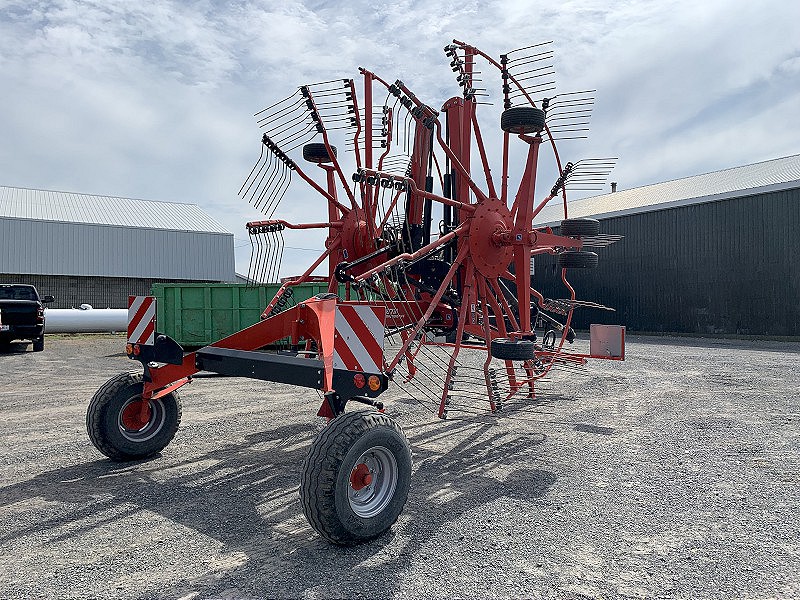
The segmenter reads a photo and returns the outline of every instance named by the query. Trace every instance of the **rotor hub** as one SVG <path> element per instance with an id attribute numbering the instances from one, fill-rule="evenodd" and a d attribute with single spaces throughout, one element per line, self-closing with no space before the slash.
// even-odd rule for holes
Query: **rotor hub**
<path id="1" fill-rule="evenodd" d="M 469 248 L 472 261 L 480 274 L 488 278 L 497 278 L 506 272 L 513 257 L 513 247 L 506 245 L 498 244 L 496 233 L 508 231 L 513 228 L 513 221 L 511 213 L 507 206 L 497 198 L 489 198 L 485 201 L 479 202 L 472 216 L 469 231 Z"/>

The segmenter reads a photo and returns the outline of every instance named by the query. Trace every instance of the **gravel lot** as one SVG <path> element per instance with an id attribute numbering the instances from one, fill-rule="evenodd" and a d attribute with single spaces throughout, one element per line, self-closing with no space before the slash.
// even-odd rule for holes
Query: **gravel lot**
<path id="1" fill-rule="evenodd" d="M 579 377 L 557 376 L 536 404 L 505 411 L 501 416 L 456 416 L 441 422 L 401 392 L 390 390 L 389 412 L 404 428 L 415 452 L 410 500 L 400 520 L 388 534 L 369 544 L 343 550 L 319 539 L 304 520 L 298 496 L 299 468 L 310 441 L 320 426 L 317 392 L 254 381 L 222 378 L 198 380 L 183 389 L 183 423 L 174 441 L 160 456 L 145 462 L 121 464 L 108 461 L 93 448 L 85 433 L 85 409 L 93 393 L 109 376 L 137 366 L 122 355 L 122 336 L 50 337 L 44 353 L 20 352 L 0 355 L 0 428 L 2 475 L 0 494 L 0 598 L 331 598 L 681 597 L 685 598 L 800 597 L 800 344 L 629 337 L 625 363 L 596 361 Z"/>

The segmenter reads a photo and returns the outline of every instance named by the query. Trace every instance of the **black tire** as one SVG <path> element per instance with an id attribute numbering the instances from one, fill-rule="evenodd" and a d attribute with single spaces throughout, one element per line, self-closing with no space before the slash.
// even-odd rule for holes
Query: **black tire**
<path id="1" fill-rule="evenodd" d="M 38 338 L 34 340 L 33 341 L 32 348 L 34 352 L 42 352 L 44 349 L 44 335 L 43 335 Z"/>
<path id="2" fill-rule="evenodd" d="M 598 256 L 595 252 L 581 251 L 565 251 L 557 255 L 557 260 L 559 268 L 595 268 L 598 264 Z"/>
<path id="3" fill-rule="evenodd" d="M 535 358 L 535 345 L 533 341 L 529 340 L 514 340 L 506 338 L 498 338 L 491 341 L 491 353 L 492 357 L 504 360 L 531 360 Z"/>
<path id="4" fill-rule="evenodd" d="M 303 146 L 303 156 L 304 160 L 314 163 L 325 163 L 332 162 L 332 159 L 328 153 L 325 144 L 319 143 L 311 143 Z M 338 156 L 336 147 L 332 146 L 331 147 L 334 157 Z"/>
<path id="5" fill-rule="evenodd" d="M 544 129 L 546 116 L 543 110 L 529 106 L 523 106 L 510 108 L 504 111 L 501 116 L 501 129 L 507 132 L 517 134 L 538 133 Z"/>
<path id="6" fill-rule="evenodd" d="M 546 332 L 543 337 L 543 341 L 542 343 L 543 347 L 550 350 L 554 349 L 555 344 L 557 339 L 556 332 L 551 329 Z"/>
<path id="7" fill-rule="evenodd" d="M 141 422 L 136 423 L 143 387 L 143 374 L 139 372 L 126 372 L 112 377 L 94 394 L 87 411 L 86 421 L 89 438 L 98 450 L 113 460 L 121 461 L 142 459 L 156 454 L 169 444 L 176 432 L 181 421 L 182 406 L 176 390 L 160 398 L 149 401 L 149 421 L 140 428 Z"/>
<path id="8" fill-rule="evenodd" d="M 311 526 L 324 538 L 337 545 L 355 545 L 378 537 L 393 525 L 402 511 L 407 499 L 411 475 L 411 456 L 410 445 L 402 430 L 392 419 L 381 413 L 365 411 L 347 412 L 334 419 L 317 435 L 303 464 L 300 494 L 303 510 Z M 369 473 L 370 481 L 353 482 L 364 468 Z"/>
<path id="9" fill-rule="evenodd" d="M 572 237 L 588 237 L 598 235 L 600 231 L 600 225 L 599 220 L 587 218 L 562 219 L 559 231 L 560 235 Z"/>

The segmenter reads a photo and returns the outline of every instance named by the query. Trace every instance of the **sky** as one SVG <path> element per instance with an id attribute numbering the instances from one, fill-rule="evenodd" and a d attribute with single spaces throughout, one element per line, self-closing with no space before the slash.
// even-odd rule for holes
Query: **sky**
<path id="1" fill-rule="evenodd" d="M 800 153 L 800 2 L 782 0 L 636 1 L 499 1 L 399 0 L 390 3 L 361 1 L 151 1 L 0 0 L 0 185 L 198 204 L 235 236 L 237 271 L 246 274 L 250 248 L 244 223 L 262 216 L 236 194 L 259 154 L 260 132 L 253 114 L 294 92 L 299 85 L 336 78 L 356 77 L 360 65 L 391 81 L 400 78 L 426 103 L 436 108 L 460 92 L 441 49 L 454 38 L 470 43 L 495 56 L 521 46 L 553 40 L 558 91 L 597 90 L 588 140 L 566 142 L 567 158 L 614 156 L 619 160 L 610 178 L 624 189 Z M 296 179 L 275 215 L 301 221 L 325 213 L 321 198 Z M 323 249 L 319 235 L 288 234 L 282 276 L 302 272 Z M 497 152 L 500 128 L 483 130 L 491 156 Z M 490 124 L 501 109 L 484 107 Z"/>

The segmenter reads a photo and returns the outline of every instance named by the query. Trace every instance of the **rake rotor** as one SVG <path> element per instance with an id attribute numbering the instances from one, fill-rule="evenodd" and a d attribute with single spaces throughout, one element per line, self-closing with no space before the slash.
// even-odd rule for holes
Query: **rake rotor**
<path id="1" fill-rule="evenodd" d="M 327 262 L 330 293 L 344 285 L 346 299 L 386 307 L 384 371 L 413 397 L 430 405 L 442 418 L 451 410 L 474 410 L 478 401 L 495 411 L 514 398 L 534 398 L 534 386 L 556 369 L 575 370 L 583 365 L 588 355 L 566 352 L 574 337 L 570 324 L 575 308 L 612 309 L 578 299 L 567 277 L 569 269 L 593 267 L 598 257 L 583 247 L 602 247 L 619 240 L 619 236 L 599 234 L 596 221 L 567 218 L 566 191 L 599 189 L 617 159 L 589 159 L 562 163 L 555 141 L 585 137 L 595 96 L 589 91 L 543 96 L 556 89 L 551 41 L 508 52 L 496 60 L 474 46 L 455 40 L 443 49 L 461 92 L 435 109 L 418 98 L 400 79 L 392 83 L 365 69 L 360 69 L 359 80 L 339 79 L 305 86 L 255 115 L 263 132 L 260 156 L 239 193 L 267 216 L 267 220 L 247 223 L 254 251 L 250 277 L 264 282 L 278 277 L 284 229 L 327 229 L 326 249 L 303 274 L 284 284 L 263 314 L 272 315 L 292 286 L 302 283 Z M 327 221 L 297 224 L 272 218 L 292 179 L 299 177 L 325 199 Z M 566 299 L 547 300 L 536 290 L 529 272 L 532 256 L 544 253 L 557 255 Z M 502 100 L 501 143 L 498 147 L 485 142 L 498 131 L 480 122 L 477 107 L 496 95 Z M 533 219 L 551 201 L 563 203 L 565 220 L 559 235 L 546 228 L 533 228 Z M 536 184 L 543 152 L 547 152 L 557 178 L 548 195 L 536 201 Z M 521 176 L 513 176 L 514 152 L 524 162 Z"/>

